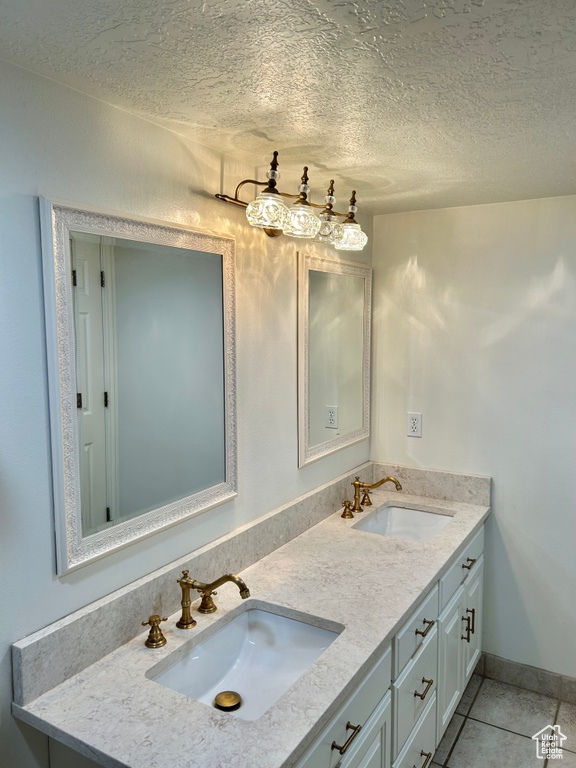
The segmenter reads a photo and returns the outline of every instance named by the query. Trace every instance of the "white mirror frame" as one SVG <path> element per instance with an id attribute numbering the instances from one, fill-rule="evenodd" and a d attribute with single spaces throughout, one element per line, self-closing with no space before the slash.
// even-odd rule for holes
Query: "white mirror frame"
<path id="1" fill-rule="evenodd" d="M 40 197 L 40 209 L 50 414 L 57 573 L 61 575 L 92 562 L 153 534 L 232 499 L 237 495 L 236 375 L 235 328 L 235 239 L 190 230 L 178 225 L 135 219 L 65 206 Z M 225 453 L 226 473 L 224 482 L 88 536 L 82 537 L 80 501 L 79 440 L 77 421 L 74 319 L 69 239 L 71 230 L 222 255 L 224 326 L 225 414 Z"/>
<path id="2" fill-rule="evenodd" d="M 366 265 L 358 262 L 332 260 L 313 256 L 299 252 L 298 257 L 298 441 L 299 461 L 297 465 L 301 468 L 344 448 L 368 438 L 370 434 L 370 369 L 372 268 Z M 309 376 L 309 274 L 311 270 L 364 278 L 364 304 L 362 389 L 363 393 L 362 418 L 361 428 L 313 446 L 309 446 L 309 394 L 308 390 Z"/>

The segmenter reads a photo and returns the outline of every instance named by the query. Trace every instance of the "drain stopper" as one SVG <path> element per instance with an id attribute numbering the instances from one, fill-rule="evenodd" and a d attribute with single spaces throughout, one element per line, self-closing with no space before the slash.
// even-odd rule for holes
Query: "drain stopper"
<path id="1" fill-rule="evenodd" d="M 215 698 L 214 705 L 217 709 L 224 711 L 233 711 L 241 707 L 242 701 L 240 694 L 234 691 L 224 691 L 217 694 Z"/>

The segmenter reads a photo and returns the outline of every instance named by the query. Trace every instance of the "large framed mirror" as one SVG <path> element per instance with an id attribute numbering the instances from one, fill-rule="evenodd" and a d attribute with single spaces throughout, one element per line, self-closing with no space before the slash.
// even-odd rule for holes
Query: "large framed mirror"
<path id="1" fill-rule="evenodd" d="M 305 466 L 332 453 L 369 437 L 370 427 L 370 360 L 371 298 L 371 268 L 358 262 L 338 261 L 298 253 L 298 405 L 299 467 Z"/>
<path id="2" fill-rule="evenodd" d="M 196 232 L 177 226 L 76 209 L 40 199 L 48 365 L 57 569 L 61 575 L 233 498 L 237 492 L 237 469 L 235 379 L 235 251 L 233 239 Z"/>

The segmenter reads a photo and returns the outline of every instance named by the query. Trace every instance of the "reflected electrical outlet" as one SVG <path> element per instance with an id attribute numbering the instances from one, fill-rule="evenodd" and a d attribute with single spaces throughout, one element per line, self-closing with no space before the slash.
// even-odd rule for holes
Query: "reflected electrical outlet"
<path id="1" fill-rule="evenodd" d="M 325 406 L 325 428 L 338 429 L 338 406 Z"/>

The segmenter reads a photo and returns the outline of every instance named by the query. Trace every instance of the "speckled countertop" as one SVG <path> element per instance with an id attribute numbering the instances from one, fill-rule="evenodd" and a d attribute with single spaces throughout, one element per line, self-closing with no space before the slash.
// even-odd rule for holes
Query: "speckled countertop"
<path id="1" fill-rule="evenodd" d="M 229 584 L 219 590 L 215 615 L 197 615 L 198 625 L 189 631 L 176 629 L 177 612 L 162 627 L 169 643 L 155 651 L 144 647 L 145 632 L 24 707 L 15 705 L 15 715 L 105 766 L 140 768 L 288 768 L 295 764 L 380 655 L 416 604 L 446 569 L 453 555 L 482 526 L 490 507 L 434 499 L 380 490 L 373 492 L 374 510 L 386 501 L 451 515 L 450 523 L 430 541 L 422 543 L 391 538 L 351 529 L 357 520 L 343 520 L 337 512 L 240 573 L 251 590 L 251 600 L 282 606 L 284 615 L 304 613 L 346 627 L 340 635 L 287 692 L 257 721 L 245 721 L 207 706 L 146 678 L 146 672 L 187 643 L 196 643 L 249 602 L 240 600 L 236 586 Z"/>

